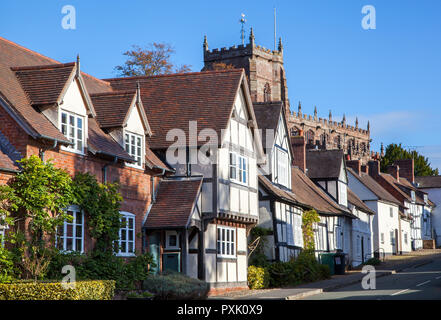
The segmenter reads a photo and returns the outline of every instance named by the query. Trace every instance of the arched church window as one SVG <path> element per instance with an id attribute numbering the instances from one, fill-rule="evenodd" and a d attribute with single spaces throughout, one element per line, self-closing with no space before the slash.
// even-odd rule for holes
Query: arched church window
<path id="1" fill-rule="evenodd" d="M 306 133 L 306 136 L 305 136 L 307 144 L 313 145 L 314 143 L 314 132 L 312 130 L 308 130 Z"/>
<path id="2" fill-rule="evenodd" d="M 296 127 L 295 126 L 291 128 L 291 136 L 298 136 L 300 134 L 300 130 Z"/>
<path id="3" fill-rule="evenodd" d="M 270 83 L 266 83 L 264 87 L 264 102 L 268 102 L 271 101 L 271 88 L 269 84 Z"/>

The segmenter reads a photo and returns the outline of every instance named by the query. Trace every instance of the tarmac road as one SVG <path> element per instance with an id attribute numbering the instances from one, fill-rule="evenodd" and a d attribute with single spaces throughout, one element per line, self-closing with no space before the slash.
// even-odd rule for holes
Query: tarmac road
<path id="1" fill-rule="evenodd" d="M 326 292 L 305 298 L 304 300 L 441 300 L 441 257 L 439 254 L 431 263 L 418 267 L 405 269 L 401 272 L 389 276 L 376 278 L 376 290 L 364 290 L 361 283 L 355 284 L 328 292 Z"/>

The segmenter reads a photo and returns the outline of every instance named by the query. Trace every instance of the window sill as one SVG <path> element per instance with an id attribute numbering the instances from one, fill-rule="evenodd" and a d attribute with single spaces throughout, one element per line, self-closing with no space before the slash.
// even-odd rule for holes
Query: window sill
<path id="1" fill-rule="evenodd" d="M 144 164 L 143 164 L 140 166 L 128 163 L 125 163 L 125 166 L 131 168 L 137 169 L 140 170 L 144 170 Z"/>
<path id="2" fill-rule="evenodd" d="M 71 153 L 77 154 L 79 155 L 83 155 L 83 156 L 85 155 L 84 151 L 80 151 L 73 149 L 67 147 L 61 146 L 61 150 Z"/>
<path id="3" fill-rule="evenodd" d="M 137 255 L 134 253 L 117 253 L 116 256 L 121 257 L 134 257 Z"/>

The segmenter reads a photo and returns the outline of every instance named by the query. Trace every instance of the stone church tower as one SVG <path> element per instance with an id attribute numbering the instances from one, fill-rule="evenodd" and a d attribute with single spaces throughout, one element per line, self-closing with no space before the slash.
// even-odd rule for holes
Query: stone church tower
<path id="1" fill-rule="evenodd" d="M 244 68 L 248 79 L 252 100 L 256 102 L 283 101 L 289 129 L 291 136 L 304 135 L 307 149 L 342 149 L 349 160 L 361 160 L 364 165 L 372 158 L 378 157 L 378 154 L 373 154 L 370 150 L 370 126 L 368 121 L 367 129 L 359 128 L 357 118 L 355 126 L 347 125 L 345 115 L 340 122 L 332 120 L 331 110 L 327 119 L 318 117 L 317 108 L 314 108 L 314 115 L 303 114 L 300 102 L 297 112 L 291 112 L 288 96 L 288 91 L 283 59 L 283 45 L 280 37 L 277 50 L 272 50 L 256 45 L 253 30 L 251 29 L 248 44 L 219 49 L 209 50 L 206 36 L 203 43 L 204 63 L 204 70 L 216 69 L 216 65 L 224 64 L 220 67 L 226 67 L 230 65 L 237 68 Z"/>
<path id="2" fill-rule="evenodd" d="M 203 50 L 204 48 L 204 70 L 214 69 L 214 64 L 222 63 L 233 66 L 237 68 L 244 68 L 247 76 L 250 87 L 250 91 L 253 101 L 257 102 L 274 101 L 283 101 L 287 111 L 289 108 L 288 91 L 283 61 L 283 46 L 280 37 L 277 50 L 270 50 L 256 45 L 253 30 L 251 30 L 248 44 L 219 49 L 209 50 L 206 36 L 204 39 Z"/>

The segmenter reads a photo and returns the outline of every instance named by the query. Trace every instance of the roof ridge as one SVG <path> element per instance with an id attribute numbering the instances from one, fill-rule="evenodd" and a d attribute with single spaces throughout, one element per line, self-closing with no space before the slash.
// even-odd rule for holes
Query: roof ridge
<path id="1" fill-rule="evenodd" d="M 92 97 L 109 96 L 114 96 L 132 94 L 136 94 L 136 90 L 118 90 L 120 91 L 103 92 L 93 93 L 89 95 Z"/>
<path id="2" fill-rule="evenodd" d="M 75 66 L 76 62 L 71 62 L 69 63 L 63 63 L 48 65 L 42 65 L 28 66 L 24 66 L 10 67 L 11 70 L 14 71 L 35 70 L 56 69 L 61 68 L 65 68 Z"/>
<path id="3" fill-rule="evenodd" d="M 3 41 L 18 48 L 28 52 L 32 54 L 48 60 L 54 62 L 54 64 L 59 64 L 60 62 L 54 59 L 44 55 L 31 49 L 25 47 L 19 44 L 0 36 L 0 41 Z M 81 72 L 82 74 L 91 78 L 95 80 L 103 83 L 109 86 L 111 85 L 107 82 L 82 71 Z"/>
<path id="4" fill-rule="evenodd" d="M 176 73 L 168 74 L 154 75 L 148 76 L 144 75 L 140 76 L 120 77 L 108 78 L 101 79 L 101 81 L 115 81 L 122 80 L 143 79 L 148 79 L 166 77 L 187 76 L 192 75 L 205 74 L 226 73 L 231 73 L 242 72 L 243 68 L 234 68 L 236 69 L 216 70 L 210 70 L 195 72 Z"/>

